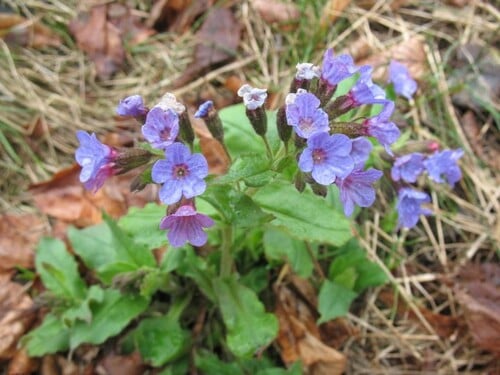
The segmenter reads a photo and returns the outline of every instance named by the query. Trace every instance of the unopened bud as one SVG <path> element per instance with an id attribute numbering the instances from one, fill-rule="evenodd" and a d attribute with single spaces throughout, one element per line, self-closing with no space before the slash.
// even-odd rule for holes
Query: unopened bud
<path id="1" fill-rule="evenodd" d="M 213 101 L 207 101 L 200 105 L 197 111 L 194 116 L 197 118 L 202 118 L 205 122 L 208 129 L 214 138 L 218 140 L 222 144 L 224 144 L 224 132 L 222 123 L 218 114 L 213 105 Z"/>
<path id="2" fill-rule="evenodd" d="M 146 150 L 139 148 L 132 148 L 130 149 L 122 149 L 118 151 L 115 161 L 115 167 L 117 171 L 117 174 L 121 174 L 141 166 L 149 162 L 153 154 Z"/>
<path id="3" fill-rule="evenodd" d="M 306 186 L 306 184 L 304 178 L 304 174 L 300 171 L 298 171 L 295 175 L 294 180 L 294 184 L 296 189 L 301 193 L 303 192 Z"/>
<path id="4" fill-rule="evenodd" d="M 310 184 L 311 188 L 314 194 L 322 197 L 326 197 L 328 192 L 327 187 L 327 186 L 319 184 L 315 182 L 311 183 Z"/>
<path id="5" fill-rule="evenodd" d="M 338 117 L 354 108 L 354 102 L 349 95 L 343 95 L 338 97 L 332 102 L 326 106 L 325 110 L 331 119 Z"/>
<path id="6" fill-rule="evenodd" d="M 292 132 L 292 127 L 288 125 L 286 117 L 286 107 L 285 105 L 281 107 L 280 107 L 277 113 L 277 129 L 279 137 L 285 144 L 288 142 L 291 136 Z"/>
<path id="7" fill-rule="evenodd" d="M 267 129 L 267 117 L 265 111 L 262 106 L 255 109 L 246 109 L 246 114 L 250 122 L 256 133 L 260 136 L 265 136 Z"/>
<path id="8" fill-rule="evenodd" d="M 186 143 L 192 146 L 195 138 L 193 129 L 187 111 L 184 111 L 183 113 L 179 115 L 179 135 L 181 139 L 182 140 Z"/>

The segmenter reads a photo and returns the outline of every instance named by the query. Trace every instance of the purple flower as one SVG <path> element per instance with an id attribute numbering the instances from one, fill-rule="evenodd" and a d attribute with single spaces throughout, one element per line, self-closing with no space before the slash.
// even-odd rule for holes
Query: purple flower
<path id="1" fill-rule="evenodd" d="M 353 106 L 359 106 L 365 104 L 373 104 L 385 99 L 385 91 L 379 86 L 373 83 L 371 78 L 372 68 L 369 66 L 364 66 L 360 68 L 359 67 L 360 77 L 356 83 L 351 89 L 348 94 L 353 102 Z"/>
<path id="2" fill-rule="evenodd" d="M 396 206 L 398 214 L 398 228 L 404 227 L 405 228 L 412 228 L 417 224 L 420 215 L 429 215 L 433 212 L 420 206 L 423 203 L 429 203 L 431 200 L 428 194 L 409 188 L 401 188 L 398 193 L 398 198 Z"/>
<path id="3" fill-rule="evenodd" d="M 317 78 L 319 77 L 321 72 L 319 67 L 315 66 L 311 63 L 298 63 L 296 66 L 297 72 L 295 76 L 296 80 L 310 80 L 316 77 Z"/>
<path id="4" fill-rule="evenodd" d="M 121 116 L 132 116 L 137 117 L 142 116 L 146 114 L 148 110 L 144 105 L 142 97 L 139 95 L 133 95 L 121 100 L 116 109 L 116 113 Z"/>
<path id="5" fill-rule="evenodd" d="M 449 185 L 453 187 L 455 183 L 461 179 L 461 171 L 457 163 L 458 159 L 462 157 L 464 153 L 460 148 L 455 150 L 445 150 L 441 152 L 437 152 L 430 156 L 424 161 L 424 165 L 431 179 L 438 183 L 444 183 L 442 176 L 443 174 Z"/>
<path id="6" fill-rule="evenodd" d="M 375 190 L 372 185 L 375 182 L 384 174 L 381 171 L 371 168 L 365 171 L 362 170 L 362 165 L 357 165 L 355 169 L 346 177 L 342 179 L 337 179 L 335 182 L 339 189 L 340 193 L 340 198 L 344 208 L 344 212 L 346 216 L 351 216 L 354 210 L 355 204 L 361 207 L 370 207 L 374 202 L 376 197 Z"/>
<path id="7" fill-rule="evenodd" d="M 320 102 L 318 98 L 313 94 L 306 92 L 300 92 L 291 96 L 294 100 L 287 100 L 288 104 L 286 106 L 286 116 L 288 125 L 293 126 L 298 136 L 306 139 L 317 133 L 326 133 L 329 131 L 328 116 L 323 110 L 319 108 Z"/>
<path id="8" fill-rule="evenodd" d="M 214 222 L 210 217 L 196 212 L 196 210 L 189 204 L 178 208 L 176 212 L 163 218 L 160 223 L 160 229 L 169 230 L 168 234 L 167 234 L 169 241 L 173 247 L 179 247 L 188 242 L 195 246 L 201 246 L 205 244 L 207 240 L 207 235 L 202 229 L 213 226 Z"/>
<path id="9" fill-rule="evenodd" d="M 245 105 L 247 109 L 251 110 L 255 110 L 263 105 L 267 96 L 267 89 L 254 88 L 248 84 L 244 84 L 237 92 L 238 96 L 242 97 Z"/>
<path id="10" fill-rule="evenodd" d="M 194 115 L 195 118 L 203 118 L 207 116 L 208 116 L 209 111 L 214 108 L 213 103 L 213 101 L 209 100 L 201 104 L 198 109 Z"/>
<path id="11" fill-rule="evenodd" d="M 392 60 L 389 66 L 389 82 L 393 82 L 394 89 L 397 94 L 405 97 L 410 100 L 417 89 L 417 85 L 416 81 L 412 79 L 406 66 L 394 60 Z"/>
<path id="12" fill-rule="evenodd" d="M 416 182 L 418 177 L 424 170 L 424 162 L 425 156 L 420 153 L 412 153 L 397 158 L 394 162 L 394 164 L 391 170 L 391 176 L 394 181 L 398 181 L 401 179 L 406 182 L 411 183 Z"/>
<path id="13" fill-rule="evenodd" d="M 178 142 L 174 143 L 165 150 L 166 159 L 157 161 L 153 166 L 152 171 L 152 179 L 155 183 L 159 183 L 163 184 L 159 192 L 159 197 L 162 202 L 168 205 L 178 202 L 182 196 L 189 198 L 202 194 L 206 188 L 206 184 L 204 180 L 208 173 L 208 165 L 205 157 L 201 154 L 191 154 L 188 147 Z"/>
<path id="14" fill-rule="evenodd" d="M 350 155 L 353 160 L 355 165 L 364 164 L 368 158 L 371 151 L 373 147 L 370 141 L 363 137 L 358 137 L 352 140 L 352 149 Z"/>
<path id="15" fill-rule="evenodd" d="M 393 155 L 393 154 L 389 146 L 395 142 L 400 137 L 400 132 L 396 125 L 389 120 L 394 110 L 394 102 L 387 100 L 382 100 L 377 103 L 384 104 L 382 111 L 379 114 L 364 121 L 365 131 L 366 135 L 375 137 L 384 147 L 388 154 Z"/>
<path id="16" fill-rule="evenodd" d="M 84 183 L 85 189 L 95 192 L 103 185 L 106 179 L 116 173 L 115 166 L 115 159 L 117 155 L 116 150 L 111 147 L 101 143 L 93 133 L 91 135 L 84 131 L 77 131 L 77 137 L 80 143 L 75 153 L 75 158 L 77 162 L 82 168 L 80 174 L 80 182 Z"/>
<path id="17" fill-rule="evenodd" d="M 164 150 L 174 142 L 179 132 L 179 118 L 177 113 L 172 109 L 168 109 L 164 110 L 159 107 L 154 107 L 147 115 L 145 124 L 142 127 L 142 133 L 147 141 L 150 142 L 153 147 Z"/>
<path id="18" fill-rule="evenodd" d="M 322 80 L 327 82 L 328 85 L 332 87 L 336 85 L 343 80 L 353 75 L 357 70 L 357 69 L 351 56 L 346 54 L 340 55 L 335 57 L 332 49 L 330 48 L 324 53 L 321 71 L 321 76 Z"/>
<path id="19" fill-rule="evenodd" d="M 313 179 L 318 183 L 324 185 L 328 185 L 334 182 L 337 177 L 342 178 L 346 177 L 353 169 L 354 165 L 353 159 L 350 155 L 352 148 L 352 142 L 347 136 L 340 134 L 329 135 L 325 133 L 323 134 L 316 134 L 310 137 L 307 142 L 307 146 L 300 156 L 298 164 L 300 169 L 304 172 L 311 172 Z"/>

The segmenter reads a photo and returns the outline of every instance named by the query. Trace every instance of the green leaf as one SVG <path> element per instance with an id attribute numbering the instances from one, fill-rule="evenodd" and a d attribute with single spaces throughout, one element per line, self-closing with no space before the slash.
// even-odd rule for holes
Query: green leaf
<path id="1" fill-rule="evenodd" d="M 31 331 L 20 340 L 21 345 L 27 349 L 29 356 L 38 357 L 45 355 L 67 350 L 69 347 L 69 329 L 63 325 L 61 319 L 53 314 L 49 313 L 45 317 L 41 325 Z"/>
<path id="2" fill-rule="evenodd" d="M 162 270 L 158 269 L 152 269 L 145 275 L 141 282 L 140 289 L 140 295 L 148 298 L 152 296 L 156 291 L 161 290 L 168 285 L 169 275 Z"/>
<path id="3" fill-rule="evenodd" d="M 179 252 L 179 257 L 182 256 L 176 269 L 178 274 L 191 278 L 206 297 L 212 301 L 216 300 L 214 289 L 213 289 L 211 280 L 215 277 L 215 273 L 213 269 L 208 266 L 206 260 L 196 255 L 193 249 L 191 247 L 187 248 L 174 249 Z"/>
<path id="4" fill-rule="evenodd" d="M 144 246 L 151 250 L 162 246 L 167 243 L 166 232 L 158 227 L 161 220 L 166 214 L 166 206 L 159 205 L 154 203 L 150 203 L 143 207 L 143 208 L 131 207 L 126 215 L 119 220 L 118 224 L 125 232 L 131 236 L 136 244 Z"/>
<path id="5" fill-rule="evenodd" d="M 241 192 L 235 190 L 228 186 L 210 186 L 199 200 L 206 200 L 221 212 L 225 222 L 240 228 L 249 228 L 258 226 L 262 223 L 271 220 L 272 216 L 263 212 L 261 208 L 247 195 Z"/>
<path id="6" fill-rule="evenodd" d="M 111 284 L 112 281 L 115 276 L 123 273 L 136 271 L 144 266 L 149 267 L 156 267 L 156 262 L 151 252 L 146 246 L 135 244 L 132 238 L 107 217 L 105 223 L 79 230 L 70 226 L 68 236 L 75 252 L 80 256 L 88 268 L 95 270 L 101 281 L 107 285 Z"/>
<path id="7" fill-rule="evenodd" d="M 84 298 L 86 291 L 86 285 L 79 275 L 77 263 L 72 255 L 67 252 L 65 244 L 60 240 L 53 238 L 43 238 L 38 245 L 35 260 L 36 270 L 39 273 L 43 283 L 55 296 L 75 301 Z"/>
<path id="8" fill-rule="evenodd" d="M 280 260 L 287 260 L 290 264 L 295 273 L 303 277 L 308 277 L 312 274 L 313 266 L 313 262 L 304 242 L 296 239 L 281 230 L 270 228 L 264 233 L 263 242 L 265 253 L 269 259 Z"/>
<path id="9" fill-rule="evenodd" d="M 200 370 L 203 374 L 208 375 L 243 375 L 243 371 L 237 363 L 233 362 L 228 363 L 220 360 L 215 354 L 211 353 L 205 351 L 201 354 L 196 355 L 195 362 L 196 368 Z"/>
<path id="10" fill-rule="evenodd" d="M 259 153 L 265 155 L 266 151 L 262 139 L 256 134 L 245 113 L 245 106 L 240 104 L 227 107 L 218 112 L 224 127 L 224 135 L 225 143 L 233 159 L 242 154 L 255 153 Z M 268 123 L 268 129 L 266 135 L 273 151 L 276 152 L 280 143 L 277 133 L 276 120 L 276 111 L 266 111 Z"/>
<path id="11" fill-rule="evenodd" d="M 272 214 L 277 218 L 270 223 L 299 240 L 315 241 L 337 245 L 338 246 L 346 242 L 351 236 L 350 221 L 345 216 L 335 211 L 331 205 L 324 199 L 315 195 L 307 190 L 302 193 L 297 192 L 291 183 L 280 183 L 276 182 L 266 186 L 259 190 L 253 197 L 254 201 L 260 205 L 264 211 Z"/>
<path id="12" fill-rule="evenodd" d="M 136 317 L 140 314 L 148 307 L 149 303 L 148 299 L 142 297 L 120 293 L 119 291 L 111 289 L 107 289 L 103 291 L 103 298 L 100 304 L 91 304 L 92 319 L 90 324 L 82 321 L 76 321 L 71 329 L 70 340 L 70 348 L 73 349 L 84 343 L 93 344 L 100 344 L 109 338 L 118 334 Z"/>
<path id="13" fill-rule="evenodd" d="M 318 309 L 321 316 L 317 323 L 323 323 L 327 321 L 341 316 L 345 316 L 349 310 L 350 305 L 357 295 L 354 291 L 350 290 L 339 284 L 328 280 L 325 280 L 322 284 L 318 298 Z"/>
<path id="14" fill-rule="evenodd" d="M 255 293 L 251 290 L 238 283 L 234 277 L 223 279 L 218 278 L 213 280 L 214 289 L 227 331 L 227 343 L 230 350 L 238 357 L 248 357 L 254 354 L 260 348 L 266 345 L 274 339 L 278 331 L 278 323 L 277 319 L 273 314 L 265 312 L 264 307 Z"/>
<path id="15" fill-rule="evenodd" d="M 80 304 L 67 309 L 63 313 L 61 318 L 63 323 L 66 327 L 70 327 L 74 324 L 76 320 L 81 320 L 87 323 L 91 323 L 92 319 L 92 315 L 91 306 L 92 303 L 98 303 L 102 302 L 104 296 L 102 288 L 97 285 L 93 285 L 88 291 L 86 297 Z"/>
<path id="16" fill-rule="evenodd" d="M 354 286 L 354 290 L 359 293 L 365 289 L 369 287 L 373 287 L 377 286 L 382 285 L 388 281 L 388 278 L 385 272 L 376 264 L 368 260 L 356 266 L 358 277 Z"/>
<path id="17" fill-rule="evenodd" d="M 228 172 L 224 175 L 217 178 L 212 181 L 213 184 L 231 184 L 243 180 L 243 179 L 257 176 L 269 171 L 270 165 L 268 158 L 261 154 L 245 154 L 234 160 Z"/>
<path id="18" fill-rule="evenodd" d="M 182 329 L 178 322 L 167 315 L 166 316 L 150 318 L 142 320 L 138 327 L 131 333 L 133 339 L 143 359 L 156 367 L 161 366 L 177 358 L 184 353 L 190 344 L 190 333 Z"/>

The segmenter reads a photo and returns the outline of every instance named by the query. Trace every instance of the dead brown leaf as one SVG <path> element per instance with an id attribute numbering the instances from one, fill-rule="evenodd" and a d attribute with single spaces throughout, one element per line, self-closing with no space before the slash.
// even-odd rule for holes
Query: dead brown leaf
<path id="1" fill-rule="evenodd" d="M 130 184 L 135 175 L 131 173 L 110 178 L 98 192 L 94 194 L 85 190 L 79 179 L 80 168 L 77 164 L 58 173 L 49 181 L 33 185 L 30 188 L 35 204 L 43 213 L 63 221 L 80 227 L 84 227 L 101 222 L 103 210 L 111 216 L 116 218 L 125 214 L 130 206 L 143 206 L 149 202 L 155 201 L 156 197 L 155 189 L 150 185 L 138 193 L 130 193 Z"/>
<path id="2" fill-rule="evenodd" d="M 456 317 L 436 313 L 424 307 L 420 306 L 418 308 L 421 314 L 425 319 L 433 328 L 439 337 L 444 338 L 450 337 L 459 327 L 459 323 Z M 397 315 L 400 319 L 404 317 L 414 321 L 419 324 L 421 323 L 419 318 L 402 299 L 396 303 L 394 293 L 392 290 L 383 290 L 378 294 L 378 299 L 386 305 L 391 307 L 396 308 Z"/>
<path id="3" fill-rule="evenodd" d="M 478 346 L 495 354 L 500 357 L 500 265 L 493 263 L 485 263 L 483 264 L 467 264 L 461 269 L 456 281 L 454 289 L 458 300 L 464 310 L 464 316 L 470 332 L 474 340 Z"/>
<path id="4" fill-rule="evenodd" d="M 273 1 L 263 0 L 251 0 L 250 3 L 255 10 L 257 11 L 264 21 L 271 24 L 274 23 L 287 24 L 294 23 L 298 21 L 300 17 L 300 11 L 296 4 L 290 2 L 286 3 L 278 0 Z"/>
<path id="5" fill-rule="evenodd" d="M 130 10 L 127 6 L 119 4 L 105 4 L 103 5 L 97 5 L 91 8 L 89 13 L 79 13 L 77 17 L 70 23 L 69 28 L 76 40 L 79 48 L 88 54 L 89 58 L 94 62 L 98 77 L 102 79 L 108 79 L 122 67 L 125 59 L 125 52 L 123 44 L 123 40 L 125 37 L 129 39 L 131 43 L 138 43 L 143 41 L 156 32 L 141 25 L 138 21 L 136 17 L 132 16 Z"/>
<path id="6" fill-rule="evenodd" d="M 128 355 L 123 355 L 111 354 L 106 356 L 100 363 L 98 367 L 104 369 L 104 374 L 111 375 L 139 375 L 144 373 L 146 367 L 139 353 L 138 352 L 134 352 Z"/>
<path id="7" fill-rule="evenodd" d="M 13 215 L 4 214 L 0 216 L 0 271 L 10 270 L 16 267 L 33 268 L 34 262 L 34 254 L 33 250 L 41 237 L 49 231 L 46 225 L 38 216 L 33 214 Z"/>
<path id="8" fill-rule="evenodd" d="M 158 0 L 153 6 L 150 13 L 150 16 L 147 21 L 147 25 L 161 31 L 168 29 L 169 31 L 181 34 L 187 32 L 192 26 L 195 20 L 212 6 L 214 2 L 213 0 L 176 0 L 172 1 L 164 0 Z"/>
<path id="9" fill-rule="evenodd" d="M 426 56 L 423 39 L 419 35 L 411 38 L 382 51 L 375 53 L 368 57 L 355 62 L 359 65 L 370 65 L 374 67 L 373 77 L 378 80 L 385 80 L 387 77 L 387 68 L 391 59 L 397 60 L 405 65 L 414 79 L 419 80 L 423 79 L 428 70 Z"/>
<path id="10" fill-rule="evenodd" d="M 195 49 L 192 64 L 188 66 L 184 73 L 173 84 L 174 87 L 179 87 L 194 79 L 199 75 L 203 74 L 213 66 L 226 62 L 236 56 L 236 50 L 240 41 L 240 34 L 241 26 L 231 11 L 225 8 L 211 8 L 203 24 L 200 29 L 195 35 L 197 39 L 198 43 Z"/>
<path id="11" fill-rule="evenodd" d="M 445 0 L 445 2 L 446 4 L 462 8 L 463 7 L 464 7 L 470 3 L 470 0 Z"/>
<path id="12" fill-rule="evenodd" d="M 50 29 L 36 20 L 30 20 L 16 14 L 10 13 L 0 13 L 0 37 L 4 39 L 9 44 L 38 48 L 52 46 L 56 47 L 61 45 L 61 40 L 59 36 Z"/>
<path id="13" fill-rule="evenodd" d="M 283 362 L 288 365 L 298 360 L 302 362 L 308 373 L 318 375 L 339 375 L 344 372 L 346 365 L 346 356 L 322 342 L 320 331 L 315 322 L 318 316 L 315 306 L 310 305 L 316 300 L 315 296 L 311 301 L 309 290 L 313 287 L 305 280 L 297 278 L 288 285 L 280 285 L 275 287 L 275 293 L 277 297 L 277 303 L 275 312 L 279 322 L 279 330 L 277 340 Z"/>
<path id="14" fill-rule="evenodd" d="M 461 124 L 465 134 L 473 151 L 482 161 L 486 163 L 494 170 L 500 171 L 500 138 L 494 134 L 487 134 L 483 132 L 474 112 L 469 110 L 461 117 Z"/>
<path id="15" fill-rule="evenodd" d="M 9 274 L 0 274 L 0 359 L 8 359 L 15 355 L 16 351 L 16 346 L 19 339 L 27 330 L 35 317 L 32 300 L 26 293 L 22 285 L 12 282 Z"/>
<path id="16" fill-rule="evenodd" d="M 25 349 L 19 349 L 15 354 L 11 360 L 7 369 L 7 374 L 29 374 L 33 373 L 37 370 L 39 363 L 39 359 L 35 358 L 29 357 Z"/>
<path id="17" fill-rule="evenodd" d="M 325 3 L 323 8 L 321 22 L 321 27 L 328 27 L 332 25 L 342 14 L 345 9 L 351 2 L 351 0 L 330 0 Z"/>

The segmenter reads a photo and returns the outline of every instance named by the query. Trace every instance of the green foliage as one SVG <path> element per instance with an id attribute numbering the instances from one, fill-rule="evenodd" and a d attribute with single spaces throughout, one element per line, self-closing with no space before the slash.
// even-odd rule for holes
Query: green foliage
<path id="1" fill-rule="evenodd" d="M 238 283 L 234 277 L 230 277 L 225 279 L 213 279 L 213 285 L 217 298 L 217 302 L 222 314 L 227 330 L 227 343 L 231 351 L 238 357 L 249 357 L 260 348 L 270 343 L 276 335 L 278 330 L 278 322 L 276 317 L 272 314 L 265 312 L 264 307 L 256 295 L 253 291 Z"/>
<path id="2" fill-rule="evenodd" d="M 166 214 L 166 207 L 158 204 L 150 203 L 143 208 L 131 207 L 127 215 L 121 218 L 118 223 L 121 228 L 129 235 L 131 236 L 136 244 L 142 246 L 147 246 L 150 248 L 154 248 L 163 246 L 167 244 L 167 241 L 165 231 L 160 229 L 159 226 L 160 221 Z"/>
<path id="3" fill-rule="evenodd" d="M 274 215 L 275 219 L 270 224 L 285 232 L 291 236 L 301 240 L 315 242 L 322 242 L 339 246 L 346 242 L 351 237 L 350 222 L 342 214 L 334 211 L 332 206 L 322 198 L 315 195 L 311 192 L 307 190 L 300 194 L 292 184 L 277 181 L 272 184 L 264 187 L 257 192 L 254 196 L 254 201 L 260 205 L 264 211 Z"/>

